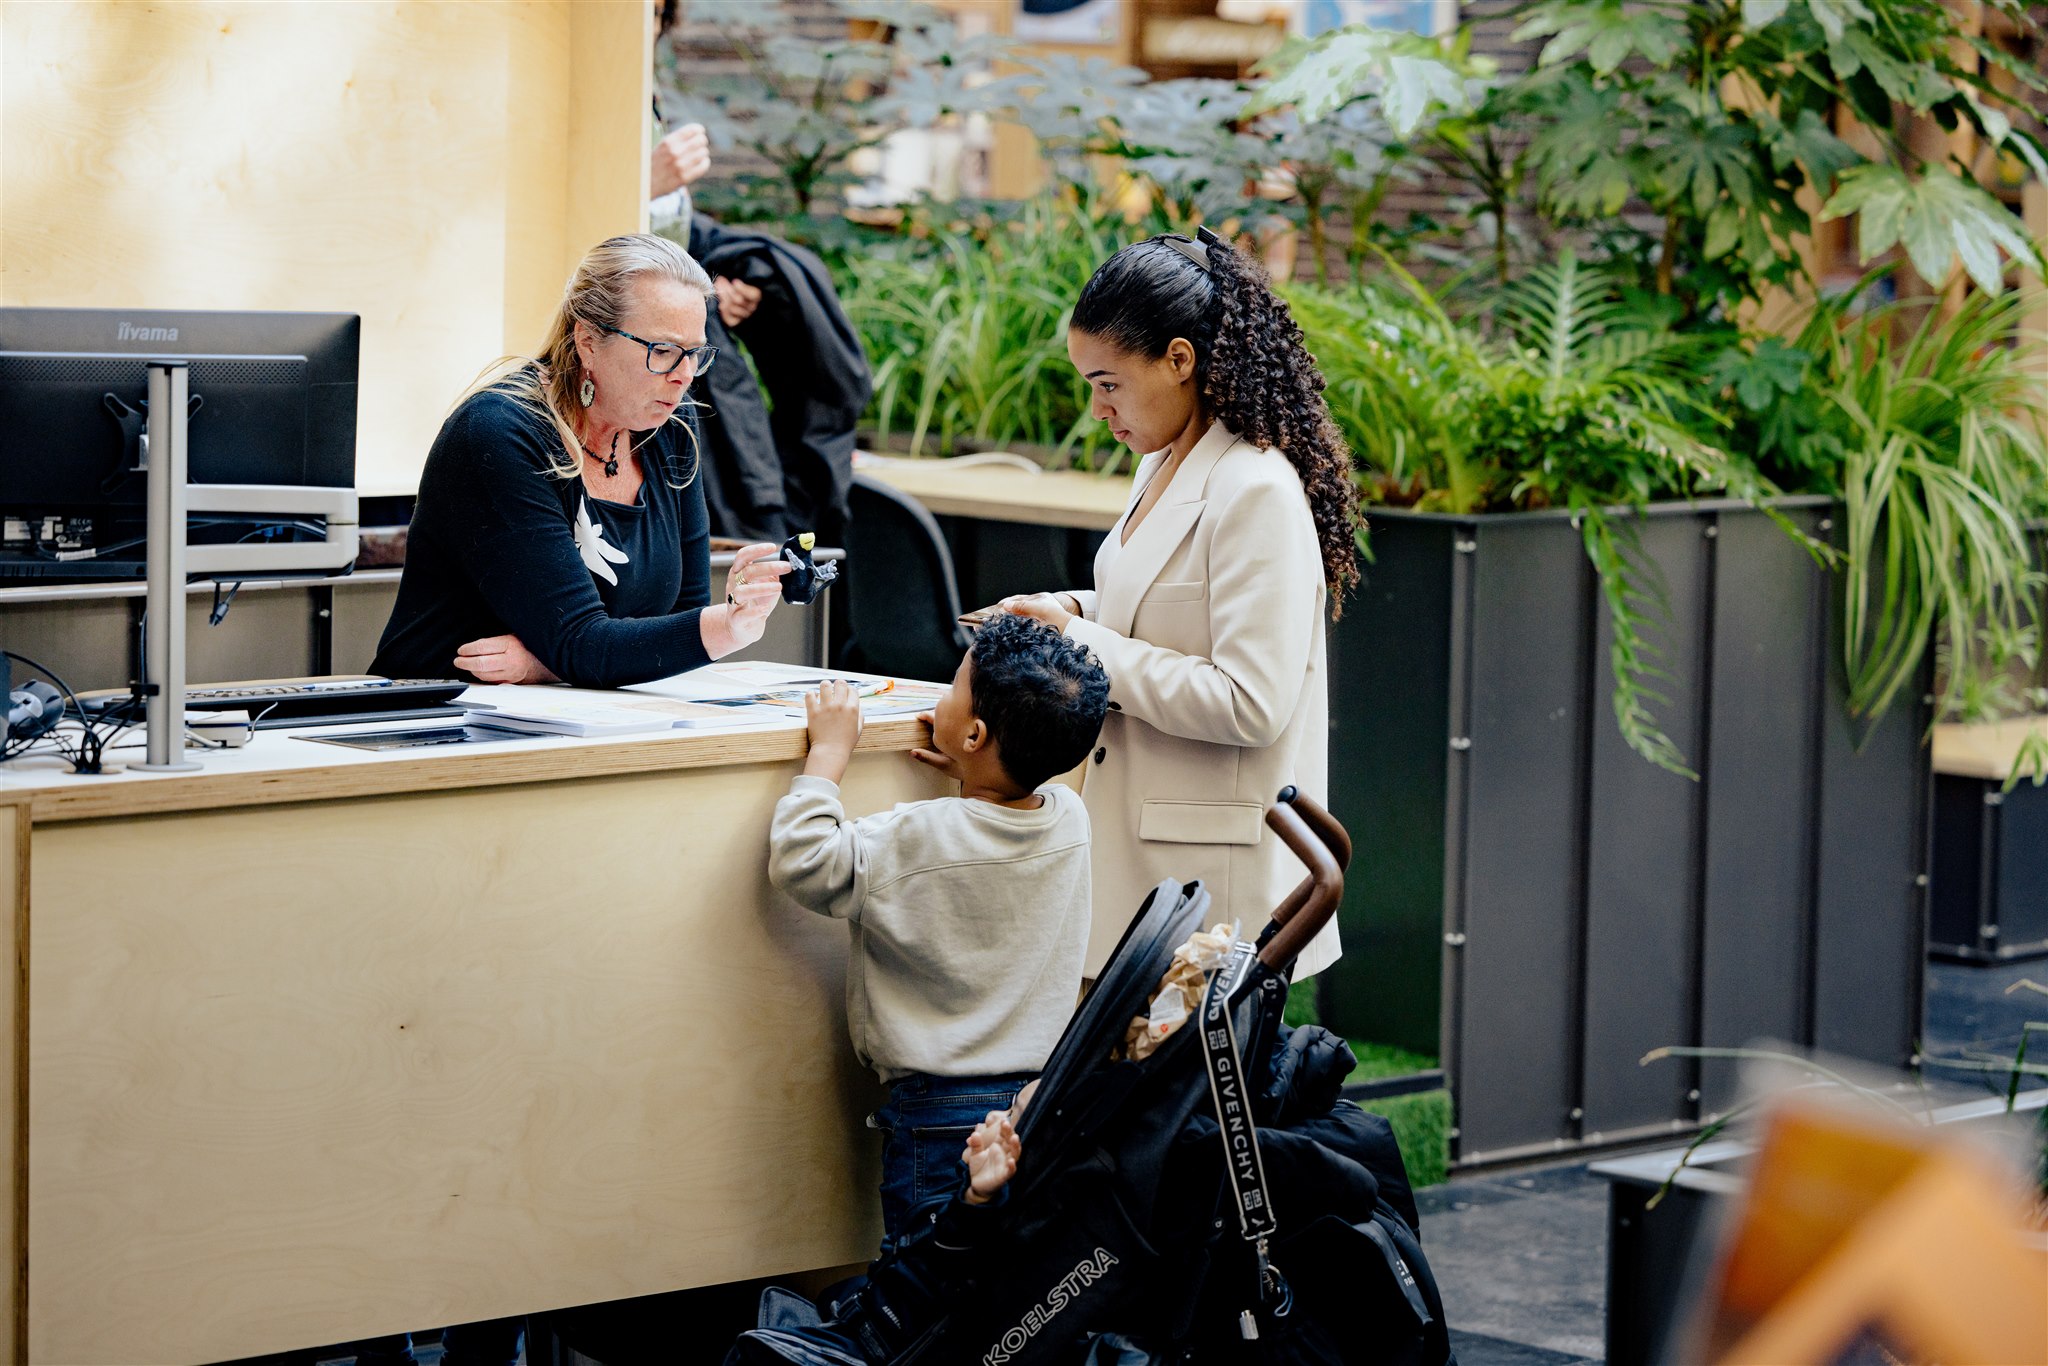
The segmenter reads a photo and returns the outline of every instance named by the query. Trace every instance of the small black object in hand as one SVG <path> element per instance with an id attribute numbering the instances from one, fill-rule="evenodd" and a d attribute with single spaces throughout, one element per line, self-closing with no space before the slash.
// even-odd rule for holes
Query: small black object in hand
<path id="1" fill-rule="evenodd" d="M 838 578 L 839 566 L 833 563 L 817 564 L 811 556 L 816 542 L 815 533 L 805 532 L 789 538 L 780 549 L 780 557 L 792 567 L 782 580 L 782 599 L 792 605 L 807 605 L 813 602 L 824 588 Z"/>

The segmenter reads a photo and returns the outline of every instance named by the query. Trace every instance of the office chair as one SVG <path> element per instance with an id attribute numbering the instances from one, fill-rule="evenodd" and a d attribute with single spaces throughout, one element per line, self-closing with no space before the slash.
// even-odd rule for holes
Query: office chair
<path id="1" fill-rule="evenodd" d="M 962 608 L 952 559 L 945 538 L 933 516 L 916 500 L 868 476 L 855 473 L 851 489 L 844 590 L 849 611 L 849 636 L 841 664 L 850 669 L 939 682 L 951 680 L 972 637 L 958 621 Z"/>

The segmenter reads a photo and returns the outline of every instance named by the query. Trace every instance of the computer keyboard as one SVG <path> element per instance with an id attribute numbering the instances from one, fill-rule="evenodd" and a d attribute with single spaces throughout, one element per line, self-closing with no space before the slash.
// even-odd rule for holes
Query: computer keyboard
<path id="1" fill-rule="evenodd" d="M 470 685 L 456 680 L 391 679 L 372 676 L 342 676 L 338 677 L 271 680 L 201 686 L 186 689 L 185 702 L 188 711 L 246 710 L 256 729 L 267 729 L 461 715 L 451 701 Z M 136 719 L 141 719 L 141 705 L 125 690 L 108 690 L 80 695 L 79 704 L 89 712 L 99 713 L 131 706 Z"/>

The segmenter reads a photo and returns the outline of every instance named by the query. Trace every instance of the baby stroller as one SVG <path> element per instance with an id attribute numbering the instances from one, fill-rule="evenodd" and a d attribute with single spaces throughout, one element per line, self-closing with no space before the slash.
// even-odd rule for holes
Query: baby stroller
<path id="1" fill-rule="evenodd" d="M 769 1291 L 760 1326 L 734 1344 L 727 1366 L 1162 1366 L 1166 1363 L 1360 1363 L 1425 1366 L 1453 1363 L 1440 1299 L 1417 1240 L 1417 1215 L 1402 1162 L 1386 1121 L 1338 1098 L 1339 1085 L 1355 1063 L 1346 1044 L 1323 1029 L 1282 1024 L 1293 959 L 1336 910 L 1351 843 L 1328 813 L 1290 787 L 1266 819 L 1310 870 L 1253 942 L 1241 942 L 1210 978 L 1200 1012 L 1140 1062 L 1111 1056 L 1134 1016 L 1143 1016 L 1176 947 L 1205 922 L 1210 897 L 1200 884 L 1163 883 L 1148 896 L 1054 1050 L 1017 1131 L 1023 1147 L 1015 1176 L 988 1206 L 953 1199 L 918 1212 L 908 1236 L 854 1289 L 822 1307 Z"/>

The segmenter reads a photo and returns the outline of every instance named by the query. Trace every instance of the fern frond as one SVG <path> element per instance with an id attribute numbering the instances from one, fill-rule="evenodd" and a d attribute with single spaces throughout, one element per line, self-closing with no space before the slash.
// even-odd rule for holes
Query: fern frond
<path id="1" fill-rule="evenodd" d="M 1669 700 L 1652 686 L 1652 680 L 1670 677 L 1658 664 L 1663 652 L 1645 634 L 1655 617 L 1670 626 L 1669 601 L 1642 549 L 1639 519 L 1625 518 L 1619 528 L 1614 510 L 1594 504 L 1575 507 L 1586 552 L 1593 566 L 1607 611 L 1611 635 L 1609 658 L 1615 684 L 1612 701 L 1617 724 L 1628 746 L 1648 761 L 1681 777 L 1698 780 L 1676 745 L 1658 725 L 1652 706 Z"/>

